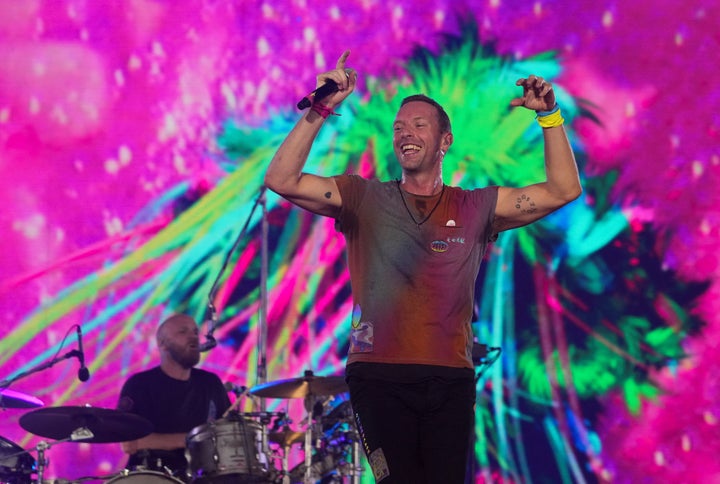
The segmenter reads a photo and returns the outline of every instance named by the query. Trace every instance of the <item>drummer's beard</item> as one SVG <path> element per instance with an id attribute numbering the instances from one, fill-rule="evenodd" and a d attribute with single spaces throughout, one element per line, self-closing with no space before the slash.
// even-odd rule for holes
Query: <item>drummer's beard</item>
<path id="1" fill-rule="evenodd" d="M 181 345 L 170 344 L 168 347 L 168 351 L 172 359 L 186 369 L 189 369 L 195 366 L 200 360 L 200 354 L 199 349 Z"/>

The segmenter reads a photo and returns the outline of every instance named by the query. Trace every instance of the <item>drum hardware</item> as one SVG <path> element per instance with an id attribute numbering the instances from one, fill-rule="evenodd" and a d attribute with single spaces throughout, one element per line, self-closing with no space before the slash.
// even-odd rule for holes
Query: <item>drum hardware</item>
<path id="1" fill-rule="evenodd" d="M 0 482 L 11 484 L 31 484 L 31 474 L 36 471 L 36 461 L 30 453 L 11 441 L 0 436 Z"/>
<path id="2" fill-rule="evenodd" d="M 270 448 L 271 436 L 274 433 L 269 433 L 269 427 L 274 418 L 274 423 L 273 428 L 275 428 L 282 422 L 290 422 L 287 418 L 287 414 L 283 412 L 256 411 L 258 412 L 243 412 L 236 415 L 253 421 L 257 421 L 260 425 L 260 446 L 261 450 L 259 456 L 261 463 L 266 469 L 274 470 L 273 463 L 268 460 L 269 457 L 273 456 L 273 452 Z"/>
<path id="3" fill-rule="evenodd" d="M 161 484 L 172 483 L 181 484 L 184 482 L 166 473 L 149 470 L 136 470 L 134 471 L 124 470 L 107 481 L 107 484 L 119 483 L 138 484 Z"/>
<path id="4" fill-rule="evenodd" d="M 37 481 L 31 481 L 35 484 L 44 484 L 44 474 L 45 470 L 49 464 L 49 460 L 45 454 L 52 447 L 61 443 L 75 441 L 89 441 L 93 437 L 92 433 L 86 428 L 79 428 L 72 432 L 70 436 L 64 439 L 54 441 L 49 443 L 45 441 L 38 442 L 34 449 L 37 453 L 37 464 L 36 469 L 32 469 L 37 473 Z M 25 454 L 29 454 L 29 451 L 22 450 L 15 454 L 4 456 L 2 460 L 5 461 L 14 457 L 19 457 Z M 27 481 L 28 484 L 31 482 Z"/>
<path id="5" fill-rule="evenodd" d="M 327 415 L 322 417 L 323 431 L 328 431 L 339 424 L 346 423 L 354 423 L 353 418 L 351 405 L 349 400 L 341 402 L 341 403 L 330 411 Z"/>
<path id="6" fill-rule="evenodd" d="M 61 441 L 68 441 L 81 440 L 90 443 L 117 443 L 135 440 L 148 435 L 153 431 L 153 426 L 147 419 L 131 413 L 98 407 L 84 406 L 64 406 L 43 408 L 29 412 L 19 418 L 20 427 L 36 435 Z M 82 435 L 82 439 L 78 433 L 82 428 L 88 432 Z"/>
<path id="7" fill-rule="evenodd" d="M 22 428 L 38 436 L 54 439 L 53 444 L 42 441 L 36 446 L 37 454 L 38 484 L 43 484 L 44 471 L 49 462 L 44 453 L 51 447 L 61 442 L 116 443 L 137 439 L 148 435 L 152 430 L 152 424 L 144 418 L 136 415 L 115 410 L 86 406 L 68 406 L 66 407 L 49 407 L 32 411 L 20 417 L 19 422 Z"/>
<path id="8" fill-rule="evenodd" d="M 333 455 L 329 453 L 317 453 L 312 456 L 310 469 L 305 462 L 298 465 L 289 472 L 289 481 L 294 484 L 299 483 L 314 483 L 320 480 L 324 481 L 332 476 L 337 466 Z"/>
<path id="9" fill-rule="evenodd" d="M 363 470 L 360 459 L 360 440 L 359 436 L 356 431 L 355 438 L 352 445 L 352 465 L 353 465 L 350 476 L 351 476 L 351 482 L 354 484 L 360 484 L 360 477 Z"/>
<path id="10" fill-rule="evenodd" d="M 43 402 L 31 396 L 18 393 L 7 389 L 11 385 L 15 382 L 36 373 L 50 368 L 59 362 L 63 360 L 75 357 L 83 361 L 84 354 L 79 350 L 71 350 L 61 355 L 57 355 L 52 359 L 35 366 L 25 371 L 21 372 L 10 378 L 6 379 L 0 381 L 0 408 L 31 408 L 43 406 Z M 80 336 L 80 325 L 75 325 Z M 84 382 L 87 378 L 80 380 Z"/>
<path id="11" fill-rule="evenodd" d="M 326 472 L 334 466 L 334 460 L 328 460 L 327 455 L 319 453 L 322 446 L 323 440 L 322 416 L 328 399 L 311 393 L 312 389 L 307 389 L 308 393 L 304 398 L 304 405 L 307 415 L 305 421 L 306 427 L 304 439 L 304 467 L 302 468 L 304 472 L 303 483 L 310 484 L 315 482 L 318 473 L 321 475 Z M 313 448 L 317 450 L 313 456 Z M 292 480 L 293 476 L 291 473 L 290 477 Z M 317 389 L 322 390 L 322 387 Z"/>
<path id="12" fill-rule="evenodd" d="M 249 394 L 264 398 L 303 398 L 306 417 L 302 422 L 305 426 L 305 432 L 295 432 L 286 427 L 283 431 L 274 433 L 269 440 L 281 445 L 284 450 L 283 463 L 284 483 L 289 479 L 295 483 L 302 476 L 302 482 L 306 484 L 313 483 L 325 473 L 331 472 L 336 466 L 336 455 L 321 449 L 326 440 L 322 433 L 330 430 L 345 422 L 353 427 L 349 402 L 345 402 L 329 412 L 327 416 L 323 417 L 329 399 L 323 397 L 340 394 L 349 391 L 343 376 L 316 376 L 308 369 L 302 377 L 265 383 L 252 388 Z M 358 483 L 361 470 L 359 463 L 359 446 L 357 436 L 353 431 L 353 437 L 346 443 L 352 447 L 352 466 L 343 474 L 353 476 L 353 481 Z M 301 441 L 301 437 L 303 442 L 304 462 L 287 472 L 287 454 L 290 446 Z M 313 456 L 313 449 L 319 450 Z"/>
<path id="13" fill-rule="evenodd" d="M 226 418 L 230 414 L 234 412 L 238 412 L 238 407 L 242 401 L 242 397 L 248 394 L 249 389 L 243 386 L 239 387 L 236 385 L 229 382 L 225 382 L 225 387 L 228 392 L 233 391 L 231 392 L 235 394 L 236 398 L 235 400 L 225 412 L 222 416 L 222 418 Z"/>
<path id="14" fill-rule="evenodd" d="M 310 396 L 315 396 L 334 395 L 347 392 L 348 388 L 343 376 L 315 376 L 311 370 L 306 370 L 303 377 L 296 378 L 265 383 L 258 385 L 250 390 L 249 394 L 265 398 L 304 398 Z"/>
<path id="15" fill-rule="evenodd" d="M 273 476 L 273 471 L 267 458 L 267 452 L 263 447 L 262 426 L 269 422 L 273 414 L 269 412 L 261 412 L 266 421 L 262 424 L 247 417 L 246 414 L 232 413 L 227 417 L 197 427 L 191 430 L 186 439 L 186 455 L 190 468 L 190 478 L 192 483 L 243 482 L 270 482 Z"/>
<path id="16" fill-rule="evenodd" d="M 330 432 L 326 432 L 323 437 L 317 453 L 313 458 L 312 470 L 314 479 L 323 479 L 323 482 L 345 482 L 343 478 L 348 477 L 353 484 L 359 484 L 362 471 L 360 459 L 360 440 L 358 432 L 354 428 L 354 424 L 350 424 L 348 428 L 338 426 Z M 294 469 L 294 478 L 299 470 Z"/>
<path id="17" fill-rule="evenodd" d="M 268 436 L 269 441 L 277 444 L 284 448 L 289 447 L 304 440 L 305 432 L 299 431 L 294 431 L 288 426 L 284 426 L 282 430 L 278 432 L 270 432 Z"/>
<path id="18" fill-rule="evenodd" d="M 353 433 L 345 440 L 339 439 L 332 440 L 332 437 L 323 438 L 322 444 L 311 458 L 311 466 L 309 471 L 304 461 L 288 472 L 290 483 L 295 484 L 311 482 L 334 483 L 351 482 L 355 484 L 359 484 L 362 470 L 360 463 L 360 452 L 359 439 L 352 440 L 357 434 Z"/>

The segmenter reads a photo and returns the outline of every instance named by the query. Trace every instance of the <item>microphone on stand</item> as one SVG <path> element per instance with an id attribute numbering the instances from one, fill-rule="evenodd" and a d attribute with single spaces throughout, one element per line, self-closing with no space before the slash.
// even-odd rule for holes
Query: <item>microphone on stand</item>
<path id="1" fill-rule="evenodd" d="M 85 360 L 83 347 L 82 342 L 82 332 L 79 323 L 76 328 L 78 343 L 78 358 L 80 363 L 80 367 L 78 371 L 78 378 L 81 382 L 85 382 L 89 379 L 90 375 L 88 368 L 85 365 Z"/>
<path id="2" fill-rule="evenodd" d="M 199 345 L 199 352 L 206 352 L 216 347 L 217 345 L 217 341 L 213 335 L 217 324 L 217 317 L 215 309 L 213 305 L 209 303 L 210 314 L 211 312 L 211 318 L 206 322 L 208 329 L 208 331 L 205 336 L 206 341 Z"/>
<path id="3" fill-rule="evenodd" d="M 199 347 L 199 351 L 202 352 L 206 352 L 216 347 L 217 345 L 217 341 L 212 334 L 208 333 L 205 337 L 206 338 L 205 342 L 200 344 Z"/>

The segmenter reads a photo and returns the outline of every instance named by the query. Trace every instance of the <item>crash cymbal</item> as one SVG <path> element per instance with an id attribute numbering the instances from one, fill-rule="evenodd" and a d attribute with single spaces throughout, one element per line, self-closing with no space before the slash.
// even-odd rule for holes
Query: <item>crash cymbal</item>
<path id="1" fill-rule="evenodd" d="M 44 403 L 40 400 L 33 396 L 7 389 L 0 390 L 0 409 L 7 408 L 35 408 L 44 406 Z"/>
<path id="2" fill-rule="evenodd" d="M 288 427 L 284 427 L 282 431 L 278 432 L 270 432 L 268 435 L 269 441 L 279 444 L 284 447 L 287 447 L 299 442 L 303 441 L 305 437 L 305 432 L 295 431 L 292 430 Z"/>
<path id="3" fill-rule="evenodd" d="M 146 419 L 137 415 L 112 409 L 86 406 L 67 406 L 63 407 L 52 407 L 35 410 L 24 415 L 19 419 L 20 427 L 38 436 L 59 440 L 70 438 L 75 431 L 80 428 L 86 428 L 92 432 L 92 437 L 79 440 L 83 442 L 96 443 L 104 443 L 123 442 L 137 439 L 152 433 L 153 425 Z"/>
<path id="4" fill-rule="evenodd" d="M 267 398 L 303 398 L 308 396 L 331 395 L 347 392 L 348 388 L 344 376 L 316 376 L 307 370 L 304 377 L 270 382 L 258 385 L 250 390 L 250 394 Z"/>

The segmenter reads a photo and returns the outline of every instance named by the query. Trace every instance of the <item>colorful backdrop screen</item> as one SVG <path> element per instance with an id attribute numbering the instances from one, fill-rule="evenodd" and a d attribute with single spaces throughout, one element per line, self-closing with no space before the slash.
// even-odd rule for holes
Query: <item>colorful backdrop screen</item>
<path id="1" fill-rule="evenodd" d="M 174 311 L 190 313 L 208 331 L 209 306 L 217 308 L 216 348 L 204 354 L 199 365 L 242 387 L 299 377 L 308 369 L 318 375 L 342 375 L 353 307 L 342 238 L 330 219 L 313 216 L 262 190 L 263 170 L 300 115 L 294 104 L 315 87 L 315 75 L 332 68 L 343 50 L 351 49 L 348 64 L 359 72 L 358 89 L 325 124 L 308 161 L 307 171 L 330 175 L 348 172 L 388 180 L 400 175 L 390 147 L 392 121 L 402 96 L 422 92 L 442 102 L 452 118 L 455 141 L 444 162 L 444 182 L 469 188 L 495 184 L 517 186 L 543 180 L 542 135 L 530 111 L 508 107 L 519 93 L 514 81 L 532 73 L 554 82 L 581 172 L 584 196 L 537 224 L 500 235 L 478 276 L 473 326 L 477 343 L 493 349 L 477 362 L 477 409 L 473 451 L 468 463 L 473 482 L 699 482 L 720 476 L 718 380 L 720 233 L 720 91 L 714 86 L 720 58 L 717 2 L 629 2 L 358 0 L 343 2 L 192 0 L 24 0 L 0 5 L 0 364 L 2 385 L 51 407 L 88 405 L 113 409 L 125 378 L 159 363 L 153 334 L 159 322 Z M 35 457 L 40 443 L 51 441 L 45 477 L 70 480 L 114 475 L 126 462 L 118 444 L 58 443 L 23 429 L 19 419 L 33 409 L 3 409 L 0 436 Z M 242 396 L 237 408 L 288 413 L 294 429 L 303 429 L 303 401 Z M 76 328 L 82 329 L 90 380 L 78 381 Z M 328 412 L 343 404 L 346 393 L 325 401 Z M 303 457 L 295 448 L 290 466 Z"/>

